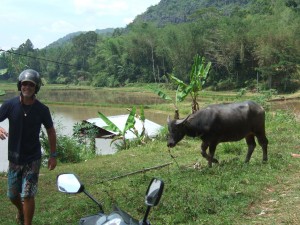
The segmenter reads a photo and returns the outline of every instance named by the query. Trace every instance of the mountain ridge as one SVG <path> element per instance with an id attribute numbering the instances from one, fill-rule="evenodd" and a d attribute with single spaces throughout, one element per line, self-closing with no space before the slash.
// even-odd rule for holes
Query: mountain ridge
<path id="1" fill-rule="evenodd" d="M 76 32 L 70 33 L 59 39 L 51 43 L 44 48 L 49 48 L 58 47 L 70 41 L 75 37 L 81 34 L 84 34 L 90 31 L 78 31 Z M 97 29 L 93 31 L 96 33 L 102 35 L 111 35 L 114 31 L 116 29 L 112 28 L 106 28 L 104 29 Z"/>
<path id="2" fill-rule="evenodd" d="M 226 14 L 229 14 L 234 8 L 239 7 L 245 7 L 254 0 L 161 0 L 158 4 L 148 7 L 146 11 L 136 16 L 132 23 L 126 26 L 133 25 L 140 22 L 150 22 L 155 23 L 159 26 L 163 26 L 169 23 L 177 24 L 192 21 L 191 15 L 204 8 L 214 7 Z M 89 31 L 79 31 L 68 34 L 45 47 L 48 48 L 57 47 L 71 41 L 75 37 Z M 98 34 L 105 35 L 112 35 L 115 29 L 119 28 L 106 28 L 104 29 L 97 29 L 94 31 Z"/>
<path id="3" fill-rule="evenodd" d="M 138 22 L 152 22 L 157 23 L 160 27 L 169 23 L 174 23 L 176 24 L 181 23 L 188 22 L 192 21 L 191 15 L 202 9 L 214 7 L 219 10 L 224 14 L 229 14 L 237 7 L 245 7 L 249 4 L 253 2 L 253 0 L 184 0 L 186 1 L 178 0 L 161 0 L 159 4 L 149 7 L 146 12 L 141 14 L 136 17 L 133 23 Z"/>

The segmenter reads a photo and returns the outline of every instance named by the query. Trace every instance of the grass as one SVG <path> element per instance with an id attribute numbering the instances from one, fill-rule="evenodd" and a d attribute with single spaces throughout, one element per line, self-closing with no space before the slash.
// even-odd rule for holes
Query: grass
<path id="1" fill-rule="evenodd" d="M 269 142 L 269 163 L 262 163 L 262 151 L 258 145 L 249 164 L 243 163 L 246 153 L 246 145 L 244 141 L 220 144 L 217 149 L 216 156 L 219 160 L 220 164 L 214 164 L 212 169 L 207 167 L 207 163 L 200 154 L 199 149 L 200 142 L 196 139 L 186 138 L 179 143 L 171 152 L 176 158 L 171 158 L 164 139 L 153 141 L 144 146 L 138 146 L 127 150 L 121 151 L 114 155 L 99 156 L 85 162 L 76 164 L 59 164 L 54 171 L 49 171 L 45 168 L 41 169 L 38 194 L 36 200 L 36 213 L 34 219 L 34 224 L 77 224 L 80 217 L 95 213 L 99 208 L 83 194 L 69 195 L 59 193 L 56 188 L 56 177 L 59 173 L 68 172 L 76 173 L 84 183 L 87 191 L 103 203 L 104 211 L 110 212 L 112 204 L 116 204 L 136 218 L 142 219 L 146 208 L 144 204 L 144 195 L 147 187 L 152 177 L 159 177 L 165 181 L 165 190 L 159 205 L 151 211 L 149 218 L 152 224 L 290 224 L 299 224 L 300 220 L 296 210 L 300 207 L 294 204 L 300 201 L 295 188 L 299 188 L 299 159 L 291 158 L 290 153 L 300 150 L 295 148 L 299 147 L 299 125 L 290 113 L 279 111 L 267 113 L 267 131 Z M 1 204 L 0 219 L 0 224 L 14 224 L 15 209 L 6 198 L 6 191 L 7 179 L 3 172 L 0 176 L 0 200 Z M 108 181 L 109 178 L 151 167 L 164 164 L 169 162 L 173 163 L 167 167 Z"/>

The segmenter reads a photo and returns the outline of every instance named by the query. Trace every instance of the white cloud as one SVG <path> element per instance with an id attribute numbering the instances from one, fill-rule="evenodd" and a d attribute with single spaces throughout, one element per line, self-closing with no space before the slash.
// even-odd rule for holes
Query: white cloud
<path id="1" fill-rule="evenodd" d="M 90 13 L 102 16 L 103 15 L 115 15 L 120 14 L 120 11 L 127 10 L 128 8 L 128 4 L 126 1 L 114 0 L 74 0 L 74 5 L 76 13 L 81 14 L 90 14 Z"/>
<path id="2" fill-rule="evenodd" d="M 42 29 L 43 30 L 47 32 L 49 32 L 53 33 L 58 32 L 58 33 L 71 31 L 77 28 L 76 27 L 76 26 L 66 21 L 62 20 L 59 20 L 55 21 L 51 24 L 48 26 L 43 26 Z"/>
<path id="3" fill-rule="evenodd" d="M 126 24 L 127 25 L 131 23 L 131 21 L 132 23 L 135 17 L 130 17 L 132 18 L 126 17 L 128 18 L 123 18 L 123 24 Z"/>

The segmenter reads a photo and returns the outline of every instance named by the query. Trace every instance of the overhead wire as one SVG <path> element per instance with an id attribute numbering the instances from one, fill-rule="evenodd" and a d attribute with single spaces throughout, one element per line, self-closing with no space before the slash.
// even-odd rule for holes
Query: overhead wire
<path id="1" fill-rule="evenodd" d="M 47 59 L 34 56 L 32 56 L 24 54 L 18 53 L 13 51 L 0 49 L 0 52 L 6 52 L 12 54 L 26 57 L 35 59 L 40 60 L 46 61 L 49 62 L 58 64 L 62 65 L 73 66 L 71 67 L 76 67 L 76 65 L 74 65 L 66 63 L 60 62 L 53 60 L 51 60 Z"/>

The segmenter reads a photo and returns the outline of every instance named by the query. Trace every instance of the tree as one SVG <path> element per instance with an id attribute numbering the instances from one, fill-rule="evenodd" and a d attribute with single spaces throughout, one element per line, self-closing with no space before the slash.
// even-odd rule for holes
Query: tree
<path id="1" fill-rule="evenodd" d="M 285 7 L 283 2 L 277 1 L 274 4 L 272 9 L 274 13 L 269 16 L 259 16 L 253 18 L 253 27 L 257 28 L 253 30 L 255 40 L 254 55 L 258 63 L 257 69 L 267 81 L 268 88 L 275 88 L 280 90 L 287 91 L 287 81 L 294 75 L 298 73 L 300 48 L 299 47 L 299 33 L 297 27 L 299 27 L 299 14 L 297 17 L 297 13 L 286 7 Z"/>
<path id="2" fill-rule="evenodd" d="M 94 53 L 97 41 L 97 35 L 95 32 L 91 31 L 86 33 L 85 33 L 75 37 L 75 38 L 72 39 L 73 47 L 74 51 L 76 55 L 77 63 L 77 69 L 80 70 L 80 69 L 87 70 L 88 68 L 88 63 L 87 65 L 88 57 L 94 56 Z"/>
<path id="3" fill-rule="evenodd" d="M 2 76 L 7 73 L 7 69 L 0 69 L 0 76 Z M 1 96 L 5 95 L 5 91 L 4 91 L 0 89 L 0 96 Z"/>

